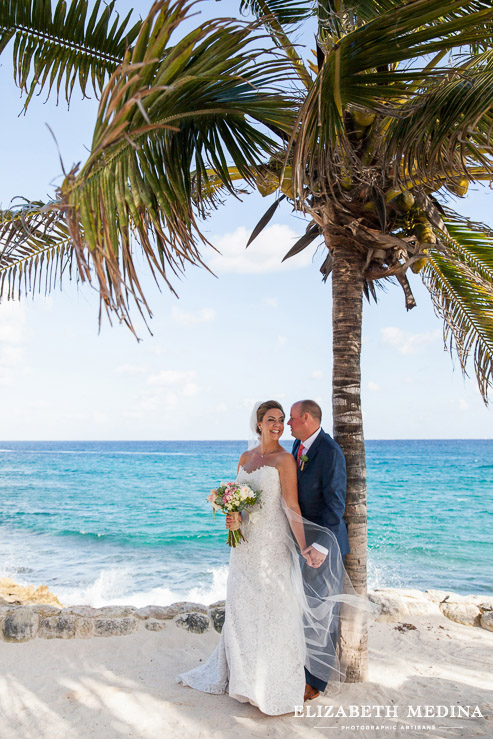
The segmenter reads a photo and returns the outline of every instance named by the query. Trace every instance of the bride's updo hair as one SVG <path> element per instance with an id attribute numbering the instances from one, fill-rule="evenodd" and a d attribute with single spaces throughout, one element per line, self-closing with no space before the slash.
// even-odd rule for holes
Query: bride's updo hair
<path id="1" fill-rule="evenodd" d="M 257 421 L 256 432 L 260 437 L 260 430 L 258 425 L 263 419 L 267 412 L 272 409 L 279 409 L 284 415 L 284 411 L 282 405 L 278 402 L 274 400 L 269 400 L 260 404 L 257 410 Z"/>

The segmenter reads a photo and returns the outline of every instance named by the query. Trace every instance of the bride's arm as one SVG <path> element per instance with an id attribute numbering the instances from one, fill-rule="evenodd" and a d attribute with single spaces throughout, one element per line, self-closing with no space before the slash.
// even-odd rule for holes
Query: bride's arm
<path id="1" fill-rule="evenodd" d="M 294 513 L 293 517 L 288 515 L 290 527 L 302 553 L 306 548 L 306 544 L 304 528 L 298 500 L 297 473 L 296 463 L 292 454 L 282 454 L 277 465 L 280 477 L 282 495 L 287 508 Z"/>
<path id="2" fill-rule="evenodd" d="M 248 456 L 248 451 L 244 451 L 240 456 L 237 468 L 237 473 L 238 475 L 241 466 L 244 466 Z"/>

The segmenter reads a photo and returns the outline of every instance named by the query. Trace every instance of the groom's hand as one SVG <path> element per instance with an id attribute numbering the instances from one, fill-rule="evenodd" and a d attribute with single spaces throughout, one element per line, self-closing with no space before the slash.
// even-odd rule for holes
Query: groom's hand
<path id="1" fill-rule="evenodd" d="M 240 528 L 241 523 L 240 514 L 238 513 L 231 513 L 226 515 L 226 528 L 232 530 L 236 530 Z"/>
<path id="2" fill-rule="evenodd" d="M 326 555 L 311 546 L 302 551 L 303 556 L 309 555 L 309 560 L 307 557 L 308 564 L 313 567 L 316 568 L 320 567 L 323 563 L 325 561 Z"/>
<path id="3" fill-rule="evenodd" d="M 309 566 L 313 566 L 309 551 L 307 550 L 303 550 L 301 553 L 304 558 Z"/>

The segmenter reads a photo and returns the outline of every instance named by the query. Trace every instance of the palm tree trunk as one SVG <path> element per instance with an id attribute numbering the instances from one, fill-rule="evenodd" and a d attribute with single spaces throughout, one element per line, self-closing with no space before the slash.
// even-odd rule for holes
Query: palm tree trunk
<path id="1" fill-rule="evenodd" d="M 341 239 L 330 234 L 330 225 L 323 229 L 325 240 L 332 253 L 333 337 L 333 415 L 334 437 L 344 452 L 347 468 L 346 518 L 351 552 L 346 556 L 345 565 L 355 591 L 360 594 L 366 594 L 367 582 L 366 560 L 367 550 L 366 479 L 366 465 L 361 406 L 361 380 L 360 365 L 363 293 L 363 259 L 349 239 Z M 358 624 L 342 620 L 340 649 L 341 653 L 341 662 L 345 665 L 347 682 L 366 681 L 368 669 L 368 632 L 366 619 Z"/>

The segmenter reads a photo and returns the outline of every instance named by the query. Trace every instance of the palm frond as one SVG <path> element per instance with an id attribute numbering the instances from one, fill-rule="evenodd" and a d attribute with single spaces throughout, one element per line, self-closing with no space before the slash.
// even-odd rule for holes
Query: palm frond
<path id="1" fill-rule="evenodd" d="M 479 165 L 491 176 L 493 172 L 493 59 L 478 68 L 469 68 L 447 76 L 419 91 L 415 99 L 401 106 L 399 117 L 392 120 L 387 129 L 386 152 L 388 161 L 395 160 L 400 164 L 401 171 L 411 173 L 415 179 L 430 177 L 431 172 L 442 178 L 444 172 L 452 180 L 461 178 L 476 179 L 471 169 Z"/>
<path id="2" fill-rule="evenodd" d="M 352 147 L 347 143 L 344 114 L 349 105 L 357 105 L 384 115 L 399 115 L 401 106 L 410 97 L 414 99 L 416 82 L 422 85 L 444 75 L 444 70 L 421 68 L 415 63 L 418 58 L 470 44 L 480 37 L 483 24 L 493 19 L 491 4 L 477 3 L 481 9 L 450 19 L 443 19 L 444 5 L 443 0 L 417 0 L 411 3 L 401 4 L 341 37 L 336 43 L 327 41 L 323 66 L 299 113 L 294 155 L 294 190 L 301 194 L 304 172 L 326 172 L 330 179 L 334 146 L 342 151 L 342 157 L 351 157 Z M 468 7 L 470 3 L 460 0 L 447 4 L 447 12 L 453 14 Z M 413 67 L 403 71 L 394 70 L 396 63 L 413 60 Z"/>
<path id="3" fill-rule="evenodd" d="M 249 10 L 259 19 L 265 18 L 270 16 L 276 20 L 281 26 L 286 27 L 297 25 L 311 17 L 317 15 L 317 5 L 320 5 L 314 0 L 241 0 L 240 5 L 240 11 L 243 12 Z"/>
<path id="4" fill-rule="evenodd" d="M 277 210 L 281 202 L 286 196 L 281 194 L 268 209 L 263 215 L 259 221 L 254 228 L 247 242 L 246 247 L 248 247 L 253 242 L 269 223 Z"/>
<path id="5" fill-rule="evenodd" d="M 474 369 L 481 395 L 486 403 L 489 388 L 493 385 L 493 236 L 472 229 L 464 224 L 446 220 L 447 232 L 441 234 L 442 242 L 429 249 L 427 263 L 422 272 L 423 281 L 430 293 L 436 312 L 444 320 L 444 340 L 452 353 L 455 348 L 462 370 L 465 374 L 469 358 L 473 354 Z"/>
<path id="6" fill-rule="evenodd" d="M 324 9 L 326 17 L 351 13 L 357 24 L 366 23 L 377 18 L 382 14 L 403 6 L 402 0 L 348 0 L 344 2 L 340 0 L 322 0 L 318 4 L 320 8 Z M 448 3 L 444 2 L 442 12 L 440 19 L 451 19 L 464 16 L 468 13 L 482 10 L 488 7 L 488 2 L 485 0 L 471 0 L 468 2 L 462 3 L 462 7 L 456 8 L 450 7 Z"/>
<path id="7" fill-rule="evenodd" d="M 43 290 L 47 294 L 57 283 L 61 284 L 63 278 L 72 278 L 72 267 L 75 254 L 67 226 L 62 217 L 58 203 L 27 202 L 0 212 L 0 296 L 5 299 L 20 299 L 21 295 Z"/>
<path id="8" fill-rule="evenodd" d="M 58 97 L 62 89 L 68 103 L 77 80 L 84 96 L 90 86 L 98 96 L 109 76 L 121 62 L 127 49 L 134 41 L 141 27 L 141 21 L 129 26 L 130 12 L 122 21 L 115 9 L 116 0 L 107 3 L 102 0 L 96 0 L 93 10 L 89 14 L 89 0 L 59 0 L 52 12 L 51 0 L 3 0 L 0 4 L 0 53 L 13 39 L 13 52 L 15 83 L 28 94 L 24 105 L 26 109 L 35 92 L 39 93 L 46 88 L 49 95 L 54 88 Z"/>
<path id="9" fill-rule="evenodd" d="M 227 20 L 209 21 L 182 37 L 173 47 L 169 39 L 191 8 L 185 0 L 156 2 L 124 64 L 112 76 L 102 96 L 90 156 L 79 174 L 72 172 L 61 187 L 62 205 L 80 262 L 94 269 L 105 304 L 127 321 L 129 293 L 141 305 L 147 307 L 134 264 L 133 248 L 139 243 L 153 273 L 162 277 L 172 290 L 170 276 L 181 273 L 187 264 L 204 265 L 198 247 L 206 241 L 199 229 L 196 217 L 215 205 L 213 194 L 219 180 L 231 193 L 238 175 L 253 185 L 255 172 L 265 157 L 277 151 L 273 140 L 254 123 L 290 132 L 294 116 L 288 100 L 277 91 L 277 83 L 284 84 L 291 65 L 285 60 L 266 56 L 263 49 L 256 48 L 250 26 Z"/>
<path id="10" fill-rule="evenodd" d="M 459 255 L 463 262 L 467 264 L 483 279 L 490 282 L 493 287 L 493 234 L 490 232 L 479 231 L 466 222 L 461 222 L 445 220 L 445 224 L 447 229 L 447 233 L 440 234 L 445 243 Z"/>
<path id="11" fill-rule="evenodd" d="M 317 3 L 311 0 L 240 0 L 240 12 L 250 10 L 267 31 L 273 41 L 278 47 L 283 49 L 286 54 L 292 61 L 301 81 L 308 90 L 313 81 L 309 72 L 297 50 L 296 46 L 289 36 L 289 32 L 303 21 L 316 14 Z"/>

